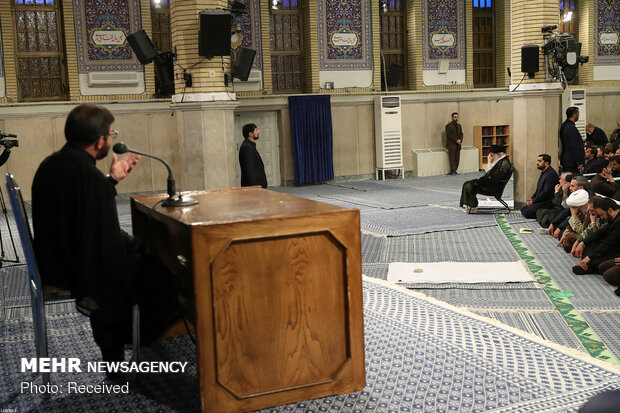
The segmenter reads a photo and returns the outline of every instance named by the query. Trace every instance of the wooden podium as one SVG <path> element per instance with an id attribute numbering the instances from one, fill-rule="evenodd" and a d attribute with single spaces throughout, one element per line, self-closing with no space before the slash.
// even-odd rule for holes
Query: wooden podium
<path id="1" fill-rule="evenodd" d="M 160 256 L 168 268 L 180 279 L 182 294 L 195 296 L 196 329 L 202 412 L 230 412 L 249 411 L 313 398 L 359 391 L 365 387 L 365 379 L 359 210 L 343 208 L 255 187 L 189 193 L 200 202 L 196 206 L 174 208 L 154 205 L 166 195 L 135 196 L 131 201 L 134 234 L 142 237 L 149 248 Z"/>

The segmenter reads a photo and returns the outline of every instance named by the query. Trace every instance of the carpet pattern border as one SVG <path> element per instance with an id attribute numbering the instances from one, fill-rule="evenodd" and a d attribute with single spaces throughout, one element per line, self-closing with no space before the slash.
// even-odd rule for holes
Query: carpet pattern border
<path id="1" fill-rule="evenodd" d="M 575 308 L 568 297 L 560 297 L 556 294 L 561 293 L 561 291 L 546 271 L 537 261 L 525 246 L 523 242 L 514 231 L 503 215 L 499 214 L 494 216 L 500 228 L 504 233 L 513 247 L 517 252 L 521 259 L 525 261 L 537 282 L 558 311 L 589 354 L 594 358 L 606 361 L 615 365 L 620 365 L 618 359 L 607 349 L 602 341 L 582 316 Z"/>

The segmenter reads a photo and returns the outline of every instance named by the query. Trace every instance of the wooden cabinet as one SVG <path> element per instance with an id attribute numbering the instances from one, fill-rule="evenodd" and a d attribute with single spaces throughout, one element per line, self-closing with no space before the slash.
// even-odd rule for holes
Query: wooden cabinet
<path id="1" fill-rule="evenodd" d="M 195 313 L 199 374 L 202 408 L 206 412 L 237 412 L 254 410 L 307 399 L 359 391 L 365 387 L 365 379 L 359 210 L 344 208 L 253 187 L 190 193 L 200 204 L 191 207 L 173 208 L 156 205 L 163 195 L 146 195 L 132 198 L 133 233 L 142 237 L 150 250 L 155 252 L 195 298 Z"/>
<path id="2" fill-rule="evenodd" d="M 479 150 L 479 169 L 483 169 L 487 163 L 487 158 L 489 151 L 491 145 L 496 145 L 500 144 L 506 146 L 506 153 L 509 157 L 511 154 L 510 125 L 490 125 L 488 126 L 474 126 L 474 144 Z"/>

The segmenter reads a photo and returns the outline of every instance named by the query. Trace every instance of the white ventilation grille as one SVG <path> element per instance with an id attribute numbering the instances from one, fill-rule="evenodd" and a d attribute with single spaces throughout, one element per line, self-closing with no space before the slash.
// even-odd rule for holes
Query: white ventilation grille
<path id="1" fill-rule="evenodd" d="M 377 168 L 384 169 L 397 169 L 403 167 L 402 146 L 402 126 L 400 96 L 386 96 L 375 98 L 375 130 L 376 152 L 376 162 Z"/>
<path id="2" fill-rule="evenodd" d="M 572 106 L 579 108 L 579 120 L 575 124 L 581 135 L 584 140 L 586 139 L 587 112 L 586 105 L 586 91 L 583 89 L 566 89 L 563 93 L 562 99 L 563 107 L 562 119 L 566 120 L 566 109 Z"/>
<path id="3" fill-rule="evenodd" d="M 88 87 L 99 87 L 122 86 L 133 86 L 138 84 L 140 80 L 139 76 L 143 74 L 139 72 L 122 72 L 118 73 L 110 72 L 88 72 Z"/>

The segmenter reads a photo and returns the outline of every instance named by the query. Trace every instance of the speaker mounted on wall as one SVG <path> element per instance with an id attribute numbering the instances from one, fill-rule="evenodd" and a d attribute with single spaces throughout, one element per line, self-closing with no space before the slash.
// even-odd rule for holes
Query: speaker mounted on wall
<path id="1" fill-rule="evenodd" d="M 199 14 L 199 55 L 210 59 L 216 56 L 230 56 L 231 50 L 231 26 L 232 16 L 229 10 L 202 10 Z"/>
<path id="2" fill-rule="evenodd" d="M 243 47 L 239 47 L 237 55 L 232 67 L 232 76 L 242 81 L 247 81 L 252 68 L 255 56 L 257 52 L 256 50 Z"/>
<path id="3" fill-rule="evenodd" d="M 535 74 L 539 71 L 539 45 L 528 44 L 521 47 L 521 70 L 523 73 L 527 73 L 529 78 L 534 78 Z"/>
<path id="4" fill-rule="evenodd" d="M 148 64 L 155 60 L 158 55 L 158 53 L 146 32 L 144 30 L 140 30 L 133 33 L 128 36 L 127 40 L 131 48 L 142 65 Z"/>

